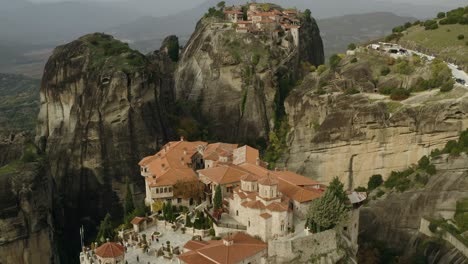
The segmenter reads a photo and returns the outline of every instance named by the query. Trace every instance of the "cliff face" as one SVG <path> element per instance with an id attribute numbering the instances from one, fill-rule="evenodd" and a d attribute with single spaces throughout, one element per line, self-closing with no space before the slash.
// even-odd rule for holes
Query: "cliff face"
<path id="1" fill-rule="evenodd" d="M 300 61 L 306 61 L 316 65 L 324 63 L 322 42 L 317 25 L 314 20 L 304 21 L 300 31 L 299 47 L 295 46 L 291 36 L 287 35 L 278 39 L 267 36 L 258 36 L 248 33 L 236 33 L 234 29 L 227 27 L 211 18 L 204 18 L 199 22 L 195 31 L 185 48 L 175 74 L 175 91 L 177 101 L 185 105 L 191 105 L 194 117 L 208 127 L 211 137 L 221 140 L 235 142 L 254 142 L 257 138 L 266 136 L 268 132 L 274 125 L 275 120 L 281 110 L 281 106 L 289 90 L 301 74 Z"/>
<path id="2" fill-rule="evenodd" d="M 51 181 L 39 163 L 32 162 L 13 167 L 12 165 L 3 168 L 0 172 L 0 262 L 3 263 L 56 263 L 56 252 L 51 238 L 52 234 L 51 221 L 51 210 L 52 198 Z"/>
<path id="3" fill-rule="evenodd" d="M 119 196 L 125 177 L 136 183 L 134 193 L 140 196 L 143 182 L 138 174 L 138 161 L 144 156 L 154 152 L 160 143 L 166 141 L 170 132 L 161 114 L 160 103 L 163 97 L 160 92 L 167 83 L 157 76 L 161 71 L 155 57 L 149 59 L 109 36 L 101 34 L 91 34 L 83 37 L 69 44 L 57 48 L 46 65 L 41 88 L 41 106 L 36 136 L 38 144 L 46 151 L 50 161 L 50 172 L 56 187 L 55 191 L 63 210 L 56 210 L 57 229 L 65 231 L 58 234 L 58 239 L 73 243 L 79 248 L 79 237 L 66 237 L 77 234 L 78 227 L 82 224 L 92 233 L 99 222 L 107 212 L 116 217 L 120 217 L 121 211 Z M 75 255 L 67 254 L 75 261 Z"/>
<path id="4" fill-rule="evenodd" d="M 360 225 L 360 240 L 365 241 L 385 241 L 388 246 L 402 252 L 402 255 L 408 255 L 414 252 L 419 245 L 423 244 L 424 239 L 418 233 L 421 217 L 437 218 L 441 216 L 447 219 L 452 219 L 456 209 L 456 202 L 463 198 L 468 197 L 468 157 L 464 154 L 459 157 L 453 158 L 445 155 L 433 161 L 437 169 L 437 174 L 430 177 L 428 182 L 424 187 L 411 189 L 402 193 L 391 192 L 379 199 L 370 201 L 368 206 L 361 208 Z M 424 252 L 430 263 L 467 263 L 468 259 L 460 253 L 454 250 L 437 247 Z"/>
<path id="5" fill-rule="evenodd" d="M 456 139 L 461 131 L 468 127 L 468 90 L 458 85 L 451 92 L 443 93 L 436 89 L 413 93 L 407 100 L 396 101 L 378 92 L 387 89 L 403 88 L 408 89 L 416 87 L 422 78 L 428 79 L 431 75 L 431 64 L 427 63 L 412 64 L 411 73 L 401 74 L 396 66 L 389 66 L 388 61 L 392 58 L 361 48 L 343 58 L 336 68 L 320 73 L 315 72 L 306 76 L 301 85 L 291 92 L 285 102 L 285 111 L 289 120 L 288 149 L 278 164 L 326 183 L 336 176 L 351 189 L 361 186 L 366 186 L 370 176 L 377 174 L 387 177 L 391 171 L 404 169 L 416 162 L 424 155 L 428 155 L 434 148 L 442 148 L 449 140 Z M 382 69 L 388 69 L 389 73 L 382 74 Z"/>
<path id="6" fill-rule="evenodd" d="M 468 98 L 438 102 L 430 105 L 408 106 L 392 114 L 391 104 L 380 102 L 374 102 L 365 95 L 317 95 L 312 92 L 302 91 L 296 91 L 287 100 L 285 105 L 291 129 L 289 136 L 289 152 L 284 155 L 283 163 L 289 168 L 324 182 L 330 182 L 333 177 L 337 176 L 350 187 L 367 186 L 368 178 L 374 174 L 380 174 L 387 177 L 392 170 L 402 170 L 415 163 L 424 155 L 428 155 L 435 148 L 443 148 L 449 140 L 457 139 L 460 132 L 468 127 Z"/>

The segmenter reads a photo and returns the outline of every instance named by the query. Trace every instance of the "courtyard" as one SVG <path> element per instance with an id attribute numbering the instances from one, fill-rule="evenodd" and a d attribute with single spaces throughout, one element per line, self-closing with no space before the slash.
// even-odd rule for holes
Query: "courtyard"
<path id="1" fill-rule="evenodd" d="M 157 226 L 153 226 L 139 233 L 140 236 L 146 235 L 149 247 L 149 251 L 147 252 L 135 245 L 128 246 L 125 256 L 125 260 L 130 264 L 138 263 L 151 264 L 156 264 L 179 263 L 178 260 L 177 255 L 174 255 L 172 259 L 167 259 L 162 256 L 157 257 L 157 251 L 163 247 L 167 245 L 167 241 L 169 241 L 171 246 L 175 248 L 178 247 L 181 252 L 186 242 L 192 239 L 192 235 L 188 233 L 182 235 L 182 231 L 179 229 L 175 231 L 171 229 L 162 228 Z M 159 242 L 156 241 L 156 239 L 152 240 L 152 234 L 155 232 L 160 232 Z"/>

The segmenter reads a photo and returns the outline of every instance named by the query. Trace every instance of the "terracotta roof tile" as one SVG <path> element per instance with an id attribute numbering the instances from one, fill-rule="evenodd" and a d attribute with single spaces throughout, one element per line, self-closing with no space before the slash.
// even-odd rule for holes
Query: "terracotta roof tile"
<path id="1" fill-rule="evenodd" d="M 196 171 L 199 173 L 199 174 L 209 178 L 212 182 L 219 184 L 224 184 L 240 182 L 240 179 L 247 174 L 245 171 L 239 169 L 234 166 L 228 165 L 222 165 L 220 166 Z"/>
<path id="2" fill-rule="evenodd" d="M 268 210 L 278 212 L 283 212 L 288 210 L 288 206 L 285 204 L 278 202 L 274 202 L 265 207 L 268 209 Z"/>
<path id="3" fill-rule="evenodd" d="M 136 225 L 138 225 L 147 219 L 143 217 L 135 217 L 131 222 L 131 224 Z"/>
<path id="4" fill-rule="evenodd" d="M 95 254 L 100 257 L 103 258 L 116 258 L 121 256 L 125 254 L 125 250 L 123 246 L 113 242 L 107 242 L 96 249 Z"/>
<path id="5" fill-rule="evenodd" d="M 231 264 L 238 263 L 267 249 L 267 244 L 248 235 L 243 233 L 237 233 L 230 237 L 234 243 L 227 247 L 222 240 L 215 241 L 201 248 L 181 254 L 179 258 L 186 263 L 191 264 L 209 264 L 214 263 Z"/>
<path id="6" fill-rule="evenodd" d="M 258 184 L 269 186 L 277 185 L 278 183 L 278 179 L 277 181 L 276 177 L 269 173 L 268 174 L 264 176 L 260 179 L 258 180 Z"/>
<path id="7" fill-rule="evenodd" d="M 260 217 L 264 218 L 265 219 L 271 218 L 272 215 L 268 213 L 263 213 L 259 215 L 261 216 Z"/>

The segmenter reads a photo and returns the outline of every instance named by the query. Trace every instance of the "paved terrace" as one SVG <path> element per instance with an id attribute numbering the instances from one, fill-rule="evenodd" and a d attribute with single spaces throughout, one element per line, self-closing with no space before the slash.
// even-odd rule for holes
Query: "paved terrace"
<path id="1" fill-rule="evenodd" d="M 140 263 L 145 264 L 160 264 L 179 263 L 178 258 L 175 254 L 172 260 L 165 259 L 164 257 L 157 257 L 157 252 L 169 240 L 172 247 L 178 247 L 182 251 L 184 244 L 192 238 L 192 234 L 182 234 L 181 230 L 174 231 L 163 228 L 158 228 L 157 226 L 153 226 L 139 233 L 141 235 L 146 234 L 147 241 L 151 240 L 151 234 L 156 231 L 160 232 L 163 235 L 159 238 L 159 242 L 151 241 L 150 248 L 149 253 L 143 252 L 143 250 L 137 246 L 129 246 L 125 256 L 125 260 L 130 264 Z M 139 261 L 136 260 L 138 255 Z"/>

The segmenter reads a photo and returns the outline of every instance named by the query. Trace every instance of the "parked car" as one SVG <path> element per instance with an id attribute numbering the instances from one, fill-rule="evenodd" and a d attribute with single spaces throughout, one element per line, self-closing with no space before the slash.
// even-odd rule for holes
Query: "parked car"
<path id="1" fill-rule="evenodd" d="M 456 82 L 460 84 L 465 85 L 466 83 L 466 81 L 462 79 L 458 78 L 454 80 L 456 81 Z"/>

